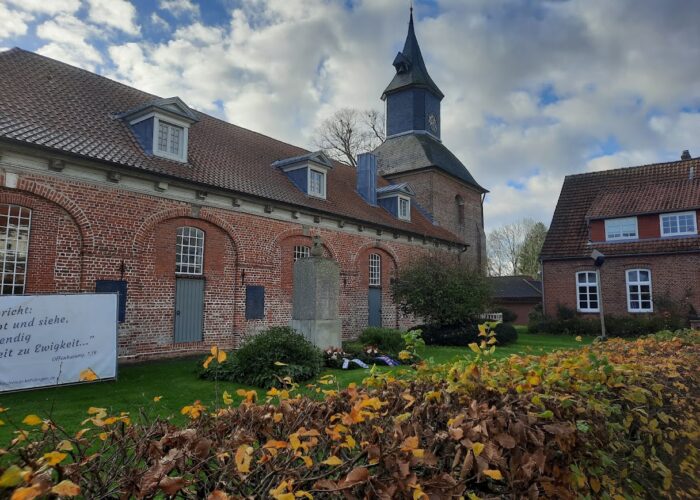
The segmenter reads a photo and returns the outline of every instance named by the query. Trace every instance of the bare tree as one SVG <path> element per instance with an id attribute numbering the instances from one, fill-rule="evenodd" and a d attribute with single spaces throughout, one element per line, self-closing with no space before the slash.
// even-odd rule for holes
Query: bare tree
<path id="1" fill-rule="evenodd" d="M 514 275 L 522 272 L 522 249 L 528 235 L 536 224 L 534 220 L 527 218 L 516 222 L 502 226 L 490 232 L 487 238 L 488 270 L 490 275 L 495 276 Z"/>
<path id="2" fill-rule="evenodd" d="M 328 118 L 317 128 L 314 140 L 315 145 L 319 148 L 325 150 L 328 155 L 337 160 L 346 162 L 356 167 L 356 156 L 361 153 L 371 151 L 385 141 L 384 117 L 382 113 L 376 110 L 368 110 L 362 111 L 351 108 L 341 108 Z"/>

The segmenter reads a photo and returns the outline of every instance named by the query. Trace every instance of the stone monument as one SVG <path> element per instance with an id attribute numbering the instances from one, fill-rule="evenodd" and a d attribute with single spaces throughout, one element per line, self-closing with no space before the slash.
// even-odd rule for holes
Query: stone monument
<path id="1" fill-rule="evenodd" d="M 298 259 L 294 264 L 293 273 L 293 308 L 290 326 L 304 336 L 318 347 L 322 349 L 341 346 L 341 321 L 339 317 L 339 293 L 340 271 L 338 263 L 331 259 L 323 257 L 323 248 L 320 236 L 314 236 L 310 257 Z"/>

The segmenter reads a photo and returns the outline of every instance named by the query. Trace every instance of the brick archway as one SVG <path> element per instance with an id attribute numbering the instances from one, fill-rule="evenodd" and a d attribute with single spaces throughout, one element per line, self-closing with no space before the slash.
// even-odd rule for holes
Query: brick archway
<path id="1" fill-rule="evenodd" d="M 292 228 L 279 233 L 275 239 L 272 242 L 268 248 L 268 252 L 274 252 L 278 254 L 281 250 L 282 243 L 287 239 L 294 237 L 307 237 L 310 239 L 317 235 L 321 236 L 320 230 L 306 235 L 301 228 Z M 333 245 L 328 240 L 322 239 L 322 245 L 328 252 L 331 258 L 337 262 L 338 262 L 337 252 Z"/>
<path id="2" fill-rule="evenodd" d="M 188 218 L 192 217 L 190 207 L 184 206 L 154 213 L 145 219 L 135 233 L 132 245 L 132 256 L 136 257 L 145 251 L 146 243 L 149 236 L 155 227 L 160 223 L 170 219 L 183 217 Z M 238 266 L 246 262 L 245 254 L 240 246 L 237 242 L 234 228 L 229 224 L 219 217 L 203 209 L 197 218 L 210 223 L 224 231 L 230 240 L 234 253 L 235 265 Z"/>
<path id="3" fill-rule="evenodd" d="M 360 273 L 359 265 L 360 257 L 372 249 L 377 249 L 381 250 L 387 254 L 393 263 L 395 269 L 398 269 L 398 257 L 392 248 L 379 241 L 372 241 L 374 242 L 369 242 L 361 246 L 352 256 L 352 269 L 356 272 Z"/>
<path id="4" fill-rule="evenodd" d="M 45 185 L 21 177 L 16 189 L 20 191 L 24 191 L 54 203 L 63 209 L 72 217 L 80 232 L 82 240 L 82 250 L 84 255 L 93 255 L 95 250 L 95 236 L 89 219 L 78 205 L 64 195 Z M 21 193 L 12 193 L 8 192 L 5 196 L 21 196 Z M 24 197 L 26 200 L 31 198 Z"/>

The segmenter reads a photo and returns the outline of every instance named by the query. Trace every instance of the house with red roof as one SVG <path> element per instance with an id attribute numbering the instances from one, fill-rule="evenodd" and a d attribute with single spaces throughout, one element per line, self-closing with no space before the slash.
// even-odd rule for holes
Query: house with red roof
<path id="1" fill-rule="evenodd" d="M 214 344 L 227 349 L 238 345 L 242 336 L 267 327 L 290 324 L 294 261 L 309 256 L 313 236 L 321 236 L 325 255 L 340 265 L 340 315 L 343 337 L 352 337 L 368 326 L 406 327 L 413 323 L 394 305 L 389 287 L 400 267 L 414 258 L 439 253 L 468 266 L 484 267 L 483 201 L 486 191 L 441 141 L 441 92 L 429 76 L 418 45 L 411 16 L 405 45 L 394 61 L 395 76 L 381 96 L 386 102 L 388 138 L 376 151 L 360 155 L 357 168 L 331 160 L 323 151 L 308 151 L 197 111 L 178 98 L 153 95 L 64 63 L 16 48 L 0 52 L 0 245 L 1 258 L 0 295 L 110 291 L 119 292 L 119 355 L 124 358 L 176 355 L 204 351 Z"/>
<path id="2" fill-rule="evenodd" d="M 692 158 L 686 150 L 679 161 L 573 175 L 565 178 L 547 237 L 541 252 L 544 313 L 555 316 L 559 305 L 575 310 L 581 317 L 598 316 L 602 307 L 605 314 L 622 316 L 659 314 L 671 304 L 691 315 L 700 310 L 700 158 Z M 592 255 L 594 250 L 599 258 L 597 264 Z"/>

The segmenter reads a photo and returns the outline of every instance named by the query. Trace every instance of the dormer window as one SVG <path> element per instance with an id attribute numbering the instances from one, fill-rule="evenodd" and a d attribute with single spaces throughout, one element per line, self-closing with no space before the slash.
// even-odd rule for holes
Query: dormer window
<path id="1" fill-rule="evenodd" d="M 398 200 L 399 202 L 398 218 L 404 220 L 410 220 L 410 198 L 399 196 Z"/>
<path id="2" fill-rule="evenodd" d="M 411 200 L 415 195 L 413 189 L 406 183 L 388 185 L 377 189 L 377 204 L 383 208 L 400 220 L 407 221 L 411 221 Z"/>
<path id="3" fill-rule="evenodd" d="M 696 220 L 696 216 L 695 212 L 684 212 L 678 213 L 663 214 L 660 216 L 661 230 L 662 237 L 675 236 L 693 235 L 697 234 Z"/>
<path id="4" fill-rule="evenodd" d="M 160 120 L 158 122 L 158 153 L 168 155 L 172 155 L 180 159 L 182 158 L 184 133 L 184 127 L 177 126 L 167 122 Z"/>
<path id="5" fill-rule="evenodd" d="M 326 172 L 320 169 L 309 168 L 308 183 L 308 193 L 309 195 L 325 199 L 326 197 Z"/>
<path id="6" fill-rule="evenodd" d="M 609 241 L 638 239 L 637 221 L 637 217 L 627 217 L 625 218 L 607 219 L 605 222 L 606 240 Z"/>
<path id="7" fill-rule="evenodd" d="M 184 163 L 188 162 L 188 137 L 189 127 L 198 120 L 192 109 L 188 107 L 177 97 L 166 99 L 157 99 L 120 115 L 119 116 L 127 121 L 131 129 L 146 153 Z"/>
<path id="8" fill-rule="evenodd" d="M 328 173 L 333 167 L 332 161 L 324 152 L 319 151 L 304 155 L 276 161 L 272 164 L 273 167 L 278 168 L 291 180 L 294 185 L 307 195 L 317 198 L 326 199 L 327 195 L 327 181 Z"/>

